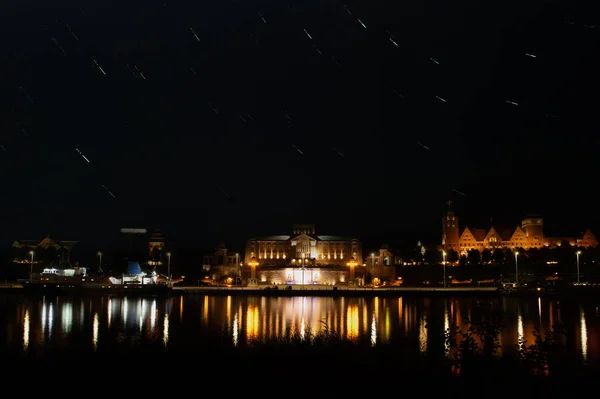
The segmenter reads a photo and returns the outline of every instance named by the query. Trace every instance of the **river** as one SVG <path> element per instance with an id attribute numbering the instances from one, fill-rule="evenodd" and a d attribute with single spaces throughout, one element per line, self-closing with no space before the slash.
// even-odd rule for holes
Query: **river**
<path id="1" fill-rule="evenodd" d="M 599 343 L 600 321 L 598 302 L 559 301 L 554 299 L 501 297 L 489 299 L 462 298 L 400 298 L 289 297 L 187 295 L 165 298 L 132 298 L 106 297 L 84 298 L 59 297 L 49 298 L 30 298 L 20 295 L 0 295 L 0 351 L 21 352 L 79 348 L 84 351 L 110 351 L 118 345 L 133 345 L 141 340 L 163 345 L 165 349 L 210 345 L 209 331 L 223 331 L 235 346 L 247 340 L 281 338 L 290 330 L 304 337 L 329 329 L 338 333 L 345 339 L 368 339 L 373 345 L 389 342 L 395 337 L 402 336 L 404 341 L 424 352 L 437 350 L 443 346 L 442 333 L 454 323 L 465 329 L 465 320 L 478 320 L 492 309 L 502 311 L 502 331 L 499 337 L 502 353 L 512 352 L 520 337 L 532 344 L 536 329 L 546 333 L 551 326 L 561 324 L 567 332 L 567 348 L 587 363 L 600 359 Z"/>

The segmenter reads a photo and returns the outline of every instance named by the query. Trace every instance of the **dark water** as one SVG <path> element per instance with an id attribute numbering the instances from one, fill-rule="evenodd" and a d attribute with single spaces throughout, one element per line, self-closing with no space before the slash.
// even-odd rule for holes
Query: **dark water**
<path id="1" fill-rule="evenodd" d="M 61 297 L 36 299 L 12 295 L 0 297 L 0 350 L 15 352 L 55 350 L 79 348 L 83 351 L 110 351 L 116 348 L 127 348 L 142 340 L 164 346 L 165 351 L 201 345 L 210 345 L 208 331 L 223 329 L 228 332 L 235 346 L 248 339 L 282 337 L 288 328 L 305 337 L 328 328 L 338 332 L 346 339 L 369 339 L 373 345 L 388 342 L 397 336 L 406 336 L 405 341 L 422 351 L 435 351 L 443 346 L 441 336 L 444 329 L 454 322 L 464 326 L 464 319 L 476 320 L 489 313 L 491 309 L 502 309 L 505 313 L 500 341 L 503 353 L 513 351 L 519 337 L 533 343 L 535 330 L 547 331 L 550 326 L 562 323 L 567 333 L 567 347 L 583 360 L 592 362 L 600 357 L 599 346 L 600 318 L 597 303 L 562 302 L 546 299 L 496 298 L 490 301 L 480 301 L 468 298 L 446 299 L 435 298 L 349 298 L 299 297 L 187 296 L 167 298 L 77 298 Z"/>

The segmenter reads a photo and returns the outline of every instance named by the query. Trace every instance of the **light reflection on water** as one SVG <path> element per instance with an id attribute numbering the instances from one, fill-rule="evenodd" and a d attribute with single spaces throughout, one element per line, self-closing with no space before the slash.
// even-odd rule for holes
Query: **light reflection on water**
<path id="1" fill-rule="evenodd" d="M 443 332 L 455 324 L 464 331 L 466 326 L 463 317 L 480 318 L 493 309 L 504 310 L 503 328 L 500 338 L 502 352 L 513 350 L 521 339 L 529 345 L 535 342 L 534 331 L 540 327 L 543 333 L 556 323 L 564 322 L 566 330 L 571 332 L 573 349 L 584 359 L 598 359 L 600 352 L 598 343 L 600 320 L 595 304 L 567 305 L 554 300 L 534 298 L 527 300 L 506 297 L 492 300 L 489 305 L 483 306 L 482 302 L 466 299 L 282 297 L 204 296 L 169 298 L 101 298 L 72 300 L 67 298 L 19 299 L 15 296 L 4 301 L 2 312 L 8 316 L 6 328 L 0 331 L 0 344 L 25 350 L 60 345 L 83 345 L 75 340 L 82 334 L 87 335 L 87 344 L 93 351 L 116 344 L 118 334 L 129 337 L 135 335 L 171 347 L 195 344 L 201 332 L 215 326 L 226 329 L 234 346 L 246 341 L 283 338 L 289 331 L 297 333 L 303 339 L 327 330 L 333 331 L 350 340 L 365 339 L 376 345 L 390 341 L 393 336 L 405 336 L 414 342 L 414 348 L 424 352 L 434 350 L 449 351 L 442 338 Z"/>

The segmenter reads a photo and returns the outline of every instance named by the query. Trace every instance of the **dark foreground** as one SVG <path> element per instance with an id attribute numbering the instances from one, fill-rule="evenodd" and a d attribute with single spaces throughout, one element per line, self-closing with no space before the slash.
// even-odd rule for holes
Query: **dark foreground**
<path id="1" fill-rule="evenodd" d="M 219 392 L 218 396 L 227 397 L 249 394 L 262 397 L 320 398 L 370 396 L 393 396 L 426 397 L 437 394 L 441 398 L 538 398 L 572 397 L 597 392 L 599 369 L 565 353 L 563 344 L 554 336 L 540 337 L 540 342 L 524 345 L 518 353 L 498 356 L 495 349 L 497 329 L 490 323 L 473 325 L 473 334 L 465 333 L 437 355 L 423 355 L 400 339 L 373 347 L 369 341 L 347 341 L 330 331 L 304 337 L 294 334 L 273 341 L 246 341 L 236 346 L 220 331 L 212 332 L 210 337 L 198 337 L 162 345 L 155 342 L 144 342 L 134 335 L 120 339 L 118 344 L 82 351 L 75 347 L 61 348 L 40 353 L 2 353 L 2 375 L 7 388 L 25 389 L 29 395 L 47 394 L 50 388 L 61 392 L 61 396 L 79 396 L 83 393 L 102 389 L 113 397 L 153 395 L 200 396 L 204 392 Z M 471 340 L 477 334 L 484 344 L 478 345 Z"/>
<path id="2" fill-rule="evenodd" d="M 5 388 L 26 389 L 27 394 L 47 394 L 49 389 L 61 390 L 67 396 L 103 388 L 113 397 L 130 396 L 133 389 L 138 397 L 147 394 L 195 395 L 207 390 L 219 390 L 219 396 L 228 397 L 246 394 L 256 394 L 262 397 L 312 397 L 327 398 L 367 394 L 388 395 L 395 392 L 397 396 L 416 394 L 420 396 L 441 395 L 440 397 L 515 398 L 573 397 L 594 392 L 598 385 L 598 371 L 584 368 L 564 368 L 546 377 L 533 375 L 531 371 L 513 361 L 480 362 L 466 367 L 461 376 L 452 376 L 449 368 L 442 367 L 434 361 L 409 362 L 398 353 L 387 350 L 358 351 L 334 349 L 330 350 L 282 349 L 269 348 L 260 350 L 195 351 L 186 353 L 155 353 L 139 351 L 125 353 L 81 354 L 73 353 L 4 357 L 3 372 Z"/>

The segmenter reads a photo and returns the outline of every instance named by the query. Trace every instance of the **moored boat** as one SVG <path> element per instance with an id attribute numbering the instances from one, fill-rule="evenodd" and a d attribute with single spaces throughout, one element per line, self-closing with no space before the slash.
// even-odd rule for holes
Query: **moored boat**
<path id="1" fill-rule="evenodd" d="M 88 274 L 87 269 L 82 267 L 64 268 L 46 268 L 37 277 L 33 276 L 29 279 L 22 279 L 18 280 L 27 293 L 48 294 L 73 294 L 90 295 L 94 294 L 135 295 L 162 295 L 172 293 L 172 285 L 163 280 L 161 281 L 156 273 L 122 274 L 120 277 Z"/>

